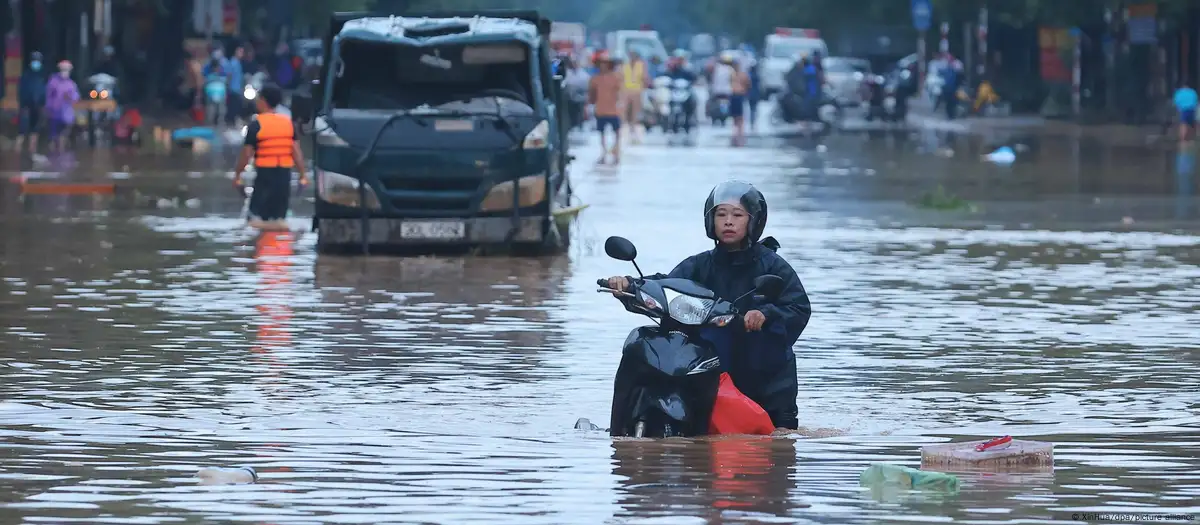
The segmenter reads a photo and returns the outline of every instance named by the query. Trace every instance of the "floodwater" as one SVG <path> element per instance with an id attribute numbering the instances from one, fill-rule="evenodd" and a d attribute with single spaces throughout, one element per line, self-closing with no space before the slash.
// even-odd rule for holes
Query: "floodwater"
<path id="1" fill-rule="evenodd" d="M 1200 396 L 1197 392 L 1200 277 L 1195 185 L 1169 152 L 1145 151 L 1142 163 L 1101 159 L 1093 148 L 1080 156 L 1051 141 L 1036 144 L 1011 167 L 988 166 L 977 159 L 996 139 L 900 133 L 753 140 L 748 148 L 725 148 L 721 132 L 706 131 L 696 148 L 666 147 L 659 138 L 629 149 L 621 168 L 592 170 L 595 142 L 579 147 L 575 184 L 586 203 L 569 256 L 542 259 L 317 257 L 310 233 L 255 236 L 239 227 L 239 203 L 223 174 L 133 170 L 128 183 L 201 199 L 196 207 L 109 205 L 91 198 L 3 196 L 0 272 L 0 523 L 164 523 L 236 520 L 257 523 L 857 523 L 883 520 L 1028 523 L 1072 520 L 1072 514 L 1093 511 L 1200 515 Z M 622 234 L 638 245 L 643 270 L 663 270 L 706 246 L 699 210 L 709 187 L 731 175 L 757 183 L 772 202 L 769 228 L 808 288 L 815 315 L 798 345 L 801 422 L 819 437 L 614 442 L 603 433 L 573 430 L 577 417 L 606 423 L 620 343 L 641 320 L 594 290 L 594 279 L 633 270 L 602 255 L 603 238 Z M 959 494 L 863 489 L 857 477 L 872 461 L 918 466 L 921 445 L 1004 435 L 1055 443 L 1054 471 L 963 475 Z M 251 465 L 261 476 L 256 485 L 200 486 L 193 476 L 203 466 Z M 922 211 L 908 203 L 938 183 L 979 205 L 974 211 Z M 294 224 L 305 226 L 303 202 Z"/>

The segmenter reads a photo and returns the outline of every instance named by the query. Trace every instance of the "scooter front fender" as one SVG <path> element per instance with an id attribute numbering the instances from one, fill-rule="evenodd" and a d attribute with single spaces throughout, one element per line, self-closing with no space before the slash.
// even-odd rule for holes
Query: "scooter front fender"
<path id="1" fill-rule="evenodd" d="M 665 330 L 659 327 L 642 327 L 632 331 L 625 342 L 622 359 L 616 374 L 610 423 L 610 434 L 614 436 L 635 436 L 638 423 L 644 423 L 644 437 L 693 436 L 707 433 L 719 384 L 719 359 L 713 345 L 678 331 Z"/>
<path id="2" fill-rule="evenodd" d="M 680 331 L 669 331 L 657 326 L 645 326 L 634 329 L 627 338 L 623 347 L 623 358 L 638 360 L 668 376 L 679 377 L 701 373 L 719 368 L 720 362 L 715 347 L 711 344 L 698 337 L 691 336 Z"/>

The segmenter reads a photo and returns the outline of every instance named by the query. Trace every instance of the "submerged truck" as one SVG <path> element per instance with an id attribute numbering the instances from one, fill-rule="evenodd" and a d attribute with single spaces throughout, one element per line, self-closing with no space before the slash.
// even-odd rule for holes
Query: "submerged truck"
<path id="1" fill-rule="evenodd" d="M 569 242 L 568 222 L 554 219 L 572 207 L 572 189 L 568 176 L 567 127 L 561 80 L 551 72 L 550 22 L 535 12 L 475 11 L 396 15 L 340 12 L 331 17 L 322 74 L 309 92 L 293 95 L 293 113 L 313 130 L 313 153 L 316 195 L 313 225 L 319 251 L 370 250 L 374 247 L 413 248 L 478 248 L 503 247 L 541 253 L 562 251 Z"/>

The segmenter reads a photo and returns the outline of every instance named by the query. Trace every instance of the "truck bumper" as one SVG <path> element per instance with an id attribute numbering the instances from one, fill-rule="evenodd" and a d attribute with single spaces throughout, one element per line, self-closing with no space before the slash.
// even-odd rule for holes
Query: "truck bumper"
<path id="1" fill-rule="evenodd" d="M 516 233 L 512 231 L 514 223 L 512 217 L 498 217 L 451 219 L 410 219 L 368 218 L 368 243 L 375 245 L 475 245 L 498 244 L 507 242 L 536 243 L 543 241 L 546 219 L 541 216 L 519 217 Z M 362 243 L 362 218 L 318 218 L 316 222 L 319 244 L 328 245 Z"/>

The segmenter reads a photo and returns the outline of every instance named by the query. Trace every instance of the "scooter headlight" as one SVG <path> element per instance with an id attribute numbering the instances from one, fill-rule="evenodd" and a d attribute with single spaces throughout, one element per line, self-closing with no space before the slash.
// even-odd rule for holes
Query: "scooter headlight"
<path id="1" fill-rule="evenodd" d="M 668 302 L 667 312 L 670 317 L 682 324 L 689 325 L 701 325 L 706 321 L 715 301 L 711 300 L 687 295 L 664 288 L 664 293 Z"/>
<path id="2" fill-rule="evenodd" d="M 109 98 L 109 91 L 107 90 L 101 90 L 99 94 L 99 98 L 101 99 L 105 99 Z"/>
<path id="3" fill-rule="evenodd" d="M 257 96 L 257 90 L 253 86 L 247 85 L 243 91 L 243 95 L 245 99 L 250 100 L 254 100 Z"/>

